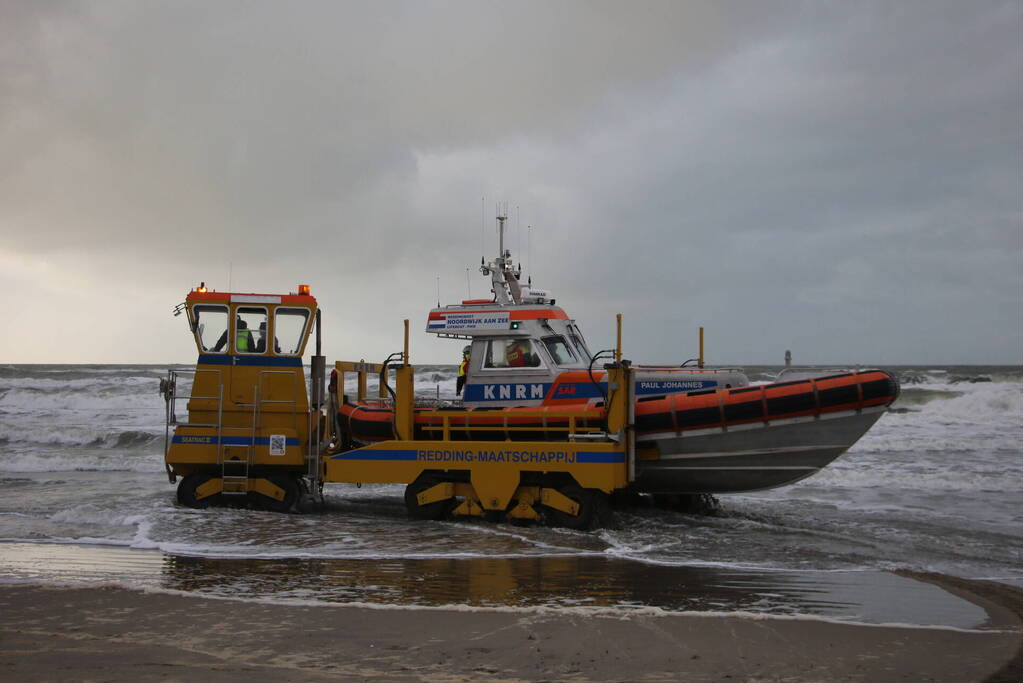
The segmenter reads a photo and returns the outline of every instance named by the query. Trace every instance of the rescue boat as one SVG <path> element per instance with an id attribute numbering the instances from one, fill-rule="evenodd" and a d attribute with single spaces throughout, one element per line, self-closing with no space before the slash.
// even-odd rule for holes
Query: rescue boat
<path id="1" fill-rule="evenodd" d="M 639 492 L 681 494 L 728 493 L 774 488 L 813 475 L 845 452 L 877 421 L 899 394 L 897 378 L 884 370 L 829 371 L 789 376 L 773 383 L 753 385 L 740 369 L 704 367 L 701 335 L 700 356 L 678 366 L 631 366 L 634 426 L 637 451 L 636 475 L 631 487 Z M 479 268 L 491 279 L 492 299 L 475 299 L 430 310 L 425 332 L 469 343 L 462 400 L 418 405 L 413 414 L 416 440 L 469 441 L 476 440 L 551 441 L 606 437 L 605 406 L 610 391 L 602 359 L 610 360 L 608 351 L 592 353 L 577 325 L 546 291 L 521 282 L 521 268 L 516 268 L 504 246 L 504 216 L 498 216 L 499 251 L 497 258 Z M 390 401 L 348 395 L 336 370 L 331 379 L 331 396 L 339 396 L 334 427 L 344 448 L 395 439 L 394 413 Z"/>

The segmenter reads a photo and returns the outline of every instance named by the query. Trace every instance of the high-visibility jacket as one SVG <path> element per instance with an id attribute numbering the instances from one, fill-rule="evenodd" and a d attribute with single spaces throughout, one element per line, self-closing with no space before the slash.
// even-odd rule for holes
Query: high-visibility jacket
<path id="1" fill-rule="evenodd" d="M 467 370 L 469 362 L 469 358 L 464 356 L 460 366 L 459 364 L 458 376 L 463 377 L 467 374 Z"/>
<path id="2" fill-rule="evenodd" d="M 236 335 L 236 350 L 242 352 L 248 352 L 253 350 L 250 343 L 252 339 L 251 332 L 247 329 L 238 329 Z"/>

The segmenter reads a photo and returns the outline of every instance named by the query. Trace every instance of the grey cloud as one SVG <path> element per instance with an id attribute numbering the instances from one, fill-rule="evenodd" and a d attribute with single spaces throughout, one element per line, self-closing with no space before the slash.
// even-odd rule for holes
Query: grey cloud
<path id="1" fill-rule="evenodd" d="M 1022 119 L 1023 17 L 1018 3 L 816 3 L 799 8 L 775 3 L 304 3 L 285 9 L 277 3 L 25 3 L 5 3 L 0 20 L 0 250 L 34 257 L 74 250 L 99 264 L 118 257 L 159 259 L 154 286 L 183 288 L 210 273 L 246 288 L 292 287 L 296 279 L 312 280 L 327 309 L 338 313 L 331 332 L 362 355 L 385 343 L 394 316 L 420 317 L 435 300 L 437 274 L 445 301 L 466 293 L 465 268 L 479 261 L 480 196 L 491 250 L 493 201 L 506 198 L 534 228 L 530 269 L 595 336 L 609 339 L 612 313 L 625 311 L 637 358 L 669 362 L 692 354 L 696 325 L 706 324 L 717 361 L 766 363 L 792 347 L 803 361 L 900 362 L 1022 361 L 1023 317 L 1011 314 L 1023 278 Z M 428 359 L 445 359 L 442 344 L 420 343 Z M 483 280 L 472 272 L 473 293 L 480 296 Z"/>
<path id="2" fill-rule="evenodd" d="M 304 3 L 284 10 L 276 3 L 169 3 L 150 5 L 15 6 L 9 32 L 20 35 L 18 52 L 29 56 L 4 69 L 4 90 L 13 89 L 20 119 L 31 129 L 18 155 L 6 158 L 4 203 L 39 231 L 75 241 L 75 231 L 51 227 L 79 220 L 87 225 L 88 240 L 141 240 L 165 244 L 215 235 L 210 247 L 242 249 L 256 255 L 277 242 L 272 236 L 284 226 L 308 236 L 359 235 L 358 224 L 405 221 L 373 208 L 382 185 L 400 198 L 414 179 L 414 150 L 490 143 L 521 131 L 570 131 L 579 113 L 597 104 L 607 88 L 653 78 L 704 43 L 712 12 L 695 4 L 649 3 L 630 9 L 615 3 L 536 3 L 518 6 L 499 3 Z M 45 248 L 46 240 L 15 241 L 21 249 Z"/>

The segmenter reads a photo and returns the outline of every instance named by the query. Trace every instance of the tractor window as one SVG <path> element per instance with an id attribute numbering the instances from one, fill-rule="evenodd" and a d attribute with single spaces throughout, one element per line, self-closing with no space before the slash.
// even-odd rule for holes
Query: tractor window
<path id="1" fill-rule="evenodd" d="M 300 353 L 305 339 L 305 333 L 310 311 L 304 308 L 285 308 L 277 307 L 275 315 L 275 353 L 286 355 L 296 355 Z"/>
<path id="2" fill-rule="evenodd" d="M 506 340 L 491 340 L 488 345 L 484 364 L 484 368 L 504 368 L 537 367 L 541 365 L 540 359 L 533 348 L 531 340 L 527 339 L 510 339 Z"/>
<path id="3" fill-rule="evenodd" d="M 268 318 L 266 309 L 261 307 L 240 307 L 236 310 L 235 327 L 235 349 L 237 353 L 252 354 L 265 352 L 265 342 Z"/>
<path id="4" fill-rule="evenodd" d="M 192 310 L 195 335 L 201 352 L 217 352 L 222 353 L 226 352 L 228 317 L 227 307 L 209 304 L 196 304 Z"/>

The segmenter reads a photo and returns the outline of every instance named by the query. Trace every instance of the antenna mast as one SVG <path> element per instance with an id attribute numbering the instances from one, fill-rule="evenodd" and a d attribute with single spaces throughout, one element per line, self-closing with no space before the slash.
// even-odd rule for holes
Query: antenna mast
<path id="1" fill-rule="evenodd" d="M 498 228 L 499 236 L 499 253 L 498 264 L 503 267 L 505 264 L 506 252 L 504 246 L 504 234 L 505 222 L 508 218 L 507 201 L 502 206 L 501 202 L 497 204 L 497 220 L 499 224 Z"/>
<path id="2" fill-rule="evenodd" d="M 505 221 L 508 217 L 508 209 L 507 202 L 497 204 L 497 212 L 499 253 L 494 262 L 481 264 L 480 270 L 485 275 L 491 275 L 493 292 L 497 303 L 504 305 L 521 303 L 521 290 L 517 276 L 510 264 L 511 260 L 511 252 L 505 249 L 504 238 Z"/>
<path id="3" fill-rule="evenodd" d="M 531 259 L 531 232 L 532 228 L 529 224 L 527 227 L 527 256 L 526 260 L 527 266 L 527 271 L 529 279 L 529 283 L 531 286 L 531 270 L 533 263 Z"/>

